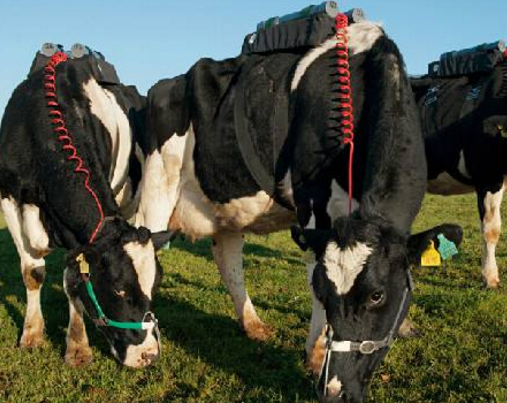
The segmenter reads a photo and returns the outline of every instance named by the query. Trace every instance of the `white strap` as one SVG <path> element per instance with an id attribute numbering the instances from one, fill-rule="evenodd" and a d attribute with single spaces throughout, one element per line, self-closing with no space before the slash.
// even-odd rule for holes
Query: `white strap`
<path id="1" fill-rule="evenodd" d="M 351 352 L 352 350 L 351 345 L 352 347 L 352 342 L 350 341 L 344 341 L 336 342 L 338 341 L 333 341 L 330 346 L 330 350 L 334 352 Z"/>
<path id="2" fill-rule="evenodd" d="M 156 322 L 155 321 L 151 321 L 149 322 L 142 322 L 142 330 L 150 330 L 156 327 Z"/>

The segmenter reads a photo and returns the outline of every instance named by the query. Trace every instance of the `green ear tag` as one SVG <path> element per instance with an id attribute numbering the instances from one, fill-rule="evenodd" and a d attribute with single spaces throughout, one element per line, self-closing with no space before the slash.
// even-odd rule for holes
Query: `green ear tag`
<path id="1" fill-rule="evenodd" d="M 458 251 L 456 245 L 451 241 L 446 238 L 443 234 L 440 234 L 436 237 L 439 241 L 439 245 L 438 250 L 443 260 L 446 260 L 458 254 Z"/>

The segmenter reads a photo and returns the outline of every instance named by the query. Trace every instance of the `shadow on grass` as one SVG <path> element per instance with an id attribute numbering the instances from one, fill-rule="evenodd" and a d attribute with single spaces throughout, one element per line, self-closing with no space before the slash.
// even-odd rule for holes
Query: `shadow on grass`
<path id="1" fill-rule="evenodd" d="M 221 282 L 219 285 L 213 286 L 200 281 L 187 278 L 176 272 L 164 272 L 164 277 L 163 282 L 166 286 L 177 287 L 177 284 L 183 284 L 195 288 L 195 292 L 199 292 L 199 290 L 203 290 L 210 291 L 217 294 L 226 295 L 230 297 L 230 303 L 233 304 L 232 299 L 225 285 Z M 251 295 L 252 301 L 255 307 L 258 307 L 266 311 L 273 310 L 283 314 L 294 314 L 304 320 L 308 320 L 310 313 L 302 309 L 296 309 L 292 306 L 288 306 L 283 304 L 278 304 L 274 302 L 267 302 L 257 299 L 255 295 Z M 248 284 L 246 284 L 246 285 L 248 289 Z"/>
<path id="2" fill-rule="evenodd" d="M 306 374 L 301 364 L 303 342 L 299 343 L 301 348 L 293 348 L 275 345 L 271 342 L 258 342 L 248 339 L 240 328 L 239 323 L 229 317 L 205 312 L 198 309 L 186 301 L 171 297 L 158 296 L 155 300 L 155 310 L 160 321 L 162 334 L 172 342 L 200 360 L 220 369 L 241 379 L 247 390 L 258 388 L 267 389 L 283 395 L 283 401 L 290 402 L 298 400 L 312 400 L 314 396 L 314 390 L 311 380 Z M 177 390 L 178 396 L 167 395 L 163 399 L 182 398 L 182 390 Z M 188 389 L 186 398 L 190 398 L 193 392 Z M 170 354 L 170 350 L 166 350 L 164 354 Z"/>
<path id="3" fill-rule="evenodd" d="M 177 237 L 171 245 L 171 248 L 186 252 L 192 255 L 204 258 L 210 261 L 213 261 L 213 256 L 211 251 L 212 239 L 208 238 L 198 240 L 193 243 L 182 237 Z M 286 253 L 279 250 L 273 249 L 257 243 L 249 242 L 245 242 L 243 253 L 245 255 L 252 255 L 257 257 L 283 259 L 292 264 L 301 264 L 301 261 L 296 258 L 290 256 Z"/>

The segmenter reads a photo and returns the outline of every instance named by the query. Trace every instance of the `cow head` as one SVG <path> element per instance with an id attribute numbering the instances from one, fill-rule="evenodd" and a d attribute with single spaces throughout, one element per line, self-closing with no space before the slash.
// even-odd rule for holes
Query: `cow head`
<path id="1" fill-rule="evenodd" d="M 316 258 L 312 281 L 313 292 L 325 309 L 327 321 L 327 335 L 326 348 L 318 383 L 318 394 L 321 402 L 358 403 L 363 401 L 368 383 L 374 371 L 388 351 L 408 310 L 412 292 L 409 265 L 426 246 L 430 237 L 439 235 L 432 230 L 413 237 L 409 240 L 390 229 L 358 219 L 345 218 L 337 220 L 333 228 L 328 230 L 292 229 L 292 237 L 303 250 L 311 249 Z"/>
<path id="2" fill-rule="evenodd" d="M 65 290 L 71 302 L 80 312 L 85 311 L 91 319 L 95 321 L 110 344 L 113 355 L 124 365 L 132 367 L 145 367 L 154 362 L 160 355 L 160 342 L 155 318 L 152 312 L 152 297 L 159 283 L 162 271 L 155 252 L 157 248 L 168 240 L 168 234 L 152 234 L 145 228 L 136 229 L 126 224 L 109 229 L 92 244 L 75 249 L 68 254 L 64 282 Z M 124 323 L 135 322 L 140 323 L 150 321 L 155 322 L 149 330 L 127 329 L 104 325 L 104 321 L 99 320 L 99 313 L 87 287 L 87 282 L 91 283 L 97 301 L 106 318 L 113 321 Z M 89 276 L 82 275 L 82 257 L 89 266 Z"/>

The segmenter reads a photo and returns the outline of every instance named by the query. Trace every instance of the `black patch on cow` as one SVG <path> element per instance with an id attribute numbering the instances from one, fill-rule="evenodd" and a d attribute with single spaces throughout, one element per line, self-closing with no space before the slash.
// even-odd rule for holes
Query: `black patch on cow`
<path id="1" fill-rule="evenodd" d="M 189 97 L 186 96 L 187 83 L 186 75 L 182 75 L 175 78 L 162 80 L 157 83 L 148 91 L 147 112 L 146 114 L 147 134 L 144 142 L 141 142 L 142 147 L 146 154 L 151 154 L 158 148 L 163 146 L 166 141 L 175 134 L 180 135 L 184 135 L 188 130 L 190 123 L 190 112 Z"/>

